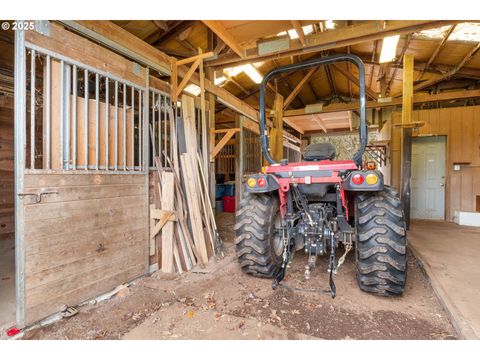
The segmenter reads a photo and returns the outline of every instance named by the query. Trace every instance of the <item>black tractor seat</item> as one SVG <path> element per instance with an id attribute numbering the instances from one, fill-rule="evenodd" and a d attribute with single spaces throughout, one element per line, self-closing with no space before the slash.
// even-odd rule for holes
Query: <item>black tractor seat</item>
<path id="1" fill-rule="evenodd" d="M 314 143 L 316 144 L 311 144 L 306 147 L 303 154 L 304 161 L 306 161 L 334 160 L 336 153 L 335 149 L 333 145 L 329 143 Z"/>

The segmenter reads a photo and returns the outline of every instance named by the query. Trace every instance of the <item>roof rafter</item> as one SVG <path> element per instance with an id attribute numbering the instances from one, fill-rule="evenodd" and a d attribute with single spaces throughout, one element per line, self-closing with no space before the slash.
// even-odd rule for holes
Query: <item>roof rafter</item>
<path id="1" fill-rule="evenodd" d="M 352 73 L 348 71 L 345 71 L 335 64 L 333 64 L 334 69 L 341 73 L 344 76 L 358 87 L 359 87 L 359 79 Z M 370 88 L 366 86 L 365 85 L 365 90 L 367 95 L 371 98 L 375 100 L 377 99 L 377 95 L 375 91 L 374 91 Z"/>
<path id="2" fill-rule="evenodd" d="M 234 66 L 251 62 L 269 60 L 273 58 L 279 58 L 342 47 L 368 41 L 377 40 L 389 35 L 410 33 L 425 29 L 454 24 L 460 22 L 459 20 L 448 21 L 432 20 L 393 20 L 389 21 L 374 21 L 351 25 L 331 31 L 310 34 L 306 36 L 307 45 L 303 47 L 299 39 L 292 40 L 288 49 L 271 53 L 259 55 L 258 48 L 248 49 L 243 59 L 227 54 L 220 56 L 216 59 L 208 62 L 208 66 L 221 67 Z"/>
<path id="3" fill-rule="evenodd" d="M 291 23 L 295 30 L 298 35 L 300 41 L 303 47 L 304 46 L 306 45 L 306 41 L 305 34 L 304 32 L 301 24 L 300 21 L 296 20 L 291 20 Z"/>
<path id="4" fill-rule="evenodd" d="M 228 46 L 241 58 L 245 58 L 245 52 L 244 50 L 237 41 L 228 31 L 223 25 L 220 21 L 212 20 L 202 20 L 202 22 L 216 34 Z"/>
<path id="5" fill-rule="evenodd" d="M 286 99 L 285 99 L 283 107 L 285 109 L 287 109 L 290 104 L 296 97 L 299 93 L 305 84 L 314 74 L 318 69 L 319 68 L 311 68 L 307 73 L 295 87 Z"/>
<path id="6" fill-rule="evenodd" d="M 417 81 L 421 79 L 424 73 L 430 66 L 436 58 L 441 49 L 444 47 L 448 39 L 454 30 L 456 26 L 456 24 L 455 24 L 451 26 L 450 27 L 446 33 L 441 41 L 435 49 L 434 51 L 425 65 L 423 69 L 420 73 L 417 78 Z"/>

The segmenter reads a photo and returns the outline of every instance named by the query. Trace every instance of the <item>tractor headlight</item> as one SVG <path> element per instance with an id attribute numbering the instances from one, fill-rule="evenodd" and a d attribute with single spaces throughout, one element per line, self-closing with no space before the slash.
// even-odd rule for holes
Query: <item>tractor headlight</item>
<path id="1" fill-rule="evenodd" d="M 372 173 L 371 173 L 366 176 L 365 180 L 367 184 L 372 185 L 376 184 L 378 181 L 378 176 L 376 174 Z"/>

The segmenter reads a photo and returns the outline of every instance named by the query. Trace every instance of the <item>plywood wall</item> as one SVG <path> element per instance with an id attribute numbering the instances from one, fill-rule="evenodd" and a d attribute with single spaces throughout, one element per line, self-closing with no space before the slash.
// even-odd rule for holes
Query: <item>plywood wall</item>
<path id="1" fill-rule="evenodd" d="M 145 220 L 147 215 L 145 175 L 95 174 L 37 175 L 25 174 L 25 193 L 33 193 L 44 191 L 54 191 L 59 193 L 43 196 L 41 203 L 35 203 L 33 196 L 26 197 L 24 234 L 25 252 L 25 280 L 26 324 L 30 324 L 60 310 L 63 305 L 73 305 L 110 290 L 121 284 L 144 274 L 148 263 L 148 237 Z"/>
<path id="2" fill-rule="evenodd" d="M 468 211 L 476 211 L 476 200 L 480 193 L 480 106 L 464 107 L 414 111 L 413 121 L 426 122 L 424 126 L 413 132 L 413 136 L 428 136 L 443 135 L 447 136 L 446 173 L 446 220 L 452 222 L 455 210 Z M 390 144 L 391 176 L 391 183 L 398 189 L 400 185 L 401 153 L 401 129 L 392 126 Z M 401 113 L 393 113 L 392 124 L 401 123 Z M 460 163 L 460 171 L 454 171 L 452 165 Z"/>

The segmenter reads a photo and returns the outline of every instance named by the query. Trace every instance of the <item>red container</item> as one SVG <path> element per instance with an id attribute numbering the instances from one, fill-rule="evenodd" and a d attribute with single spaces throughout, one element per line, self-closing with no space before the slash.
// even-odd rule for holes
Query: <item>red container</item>
<path id="1" fill-rule="evenodd" d="M 224 212 L 228 212 L 233 213 L 235 212 L 235 196 L 224 196 L 223 198 L 223 202 Z"/>

